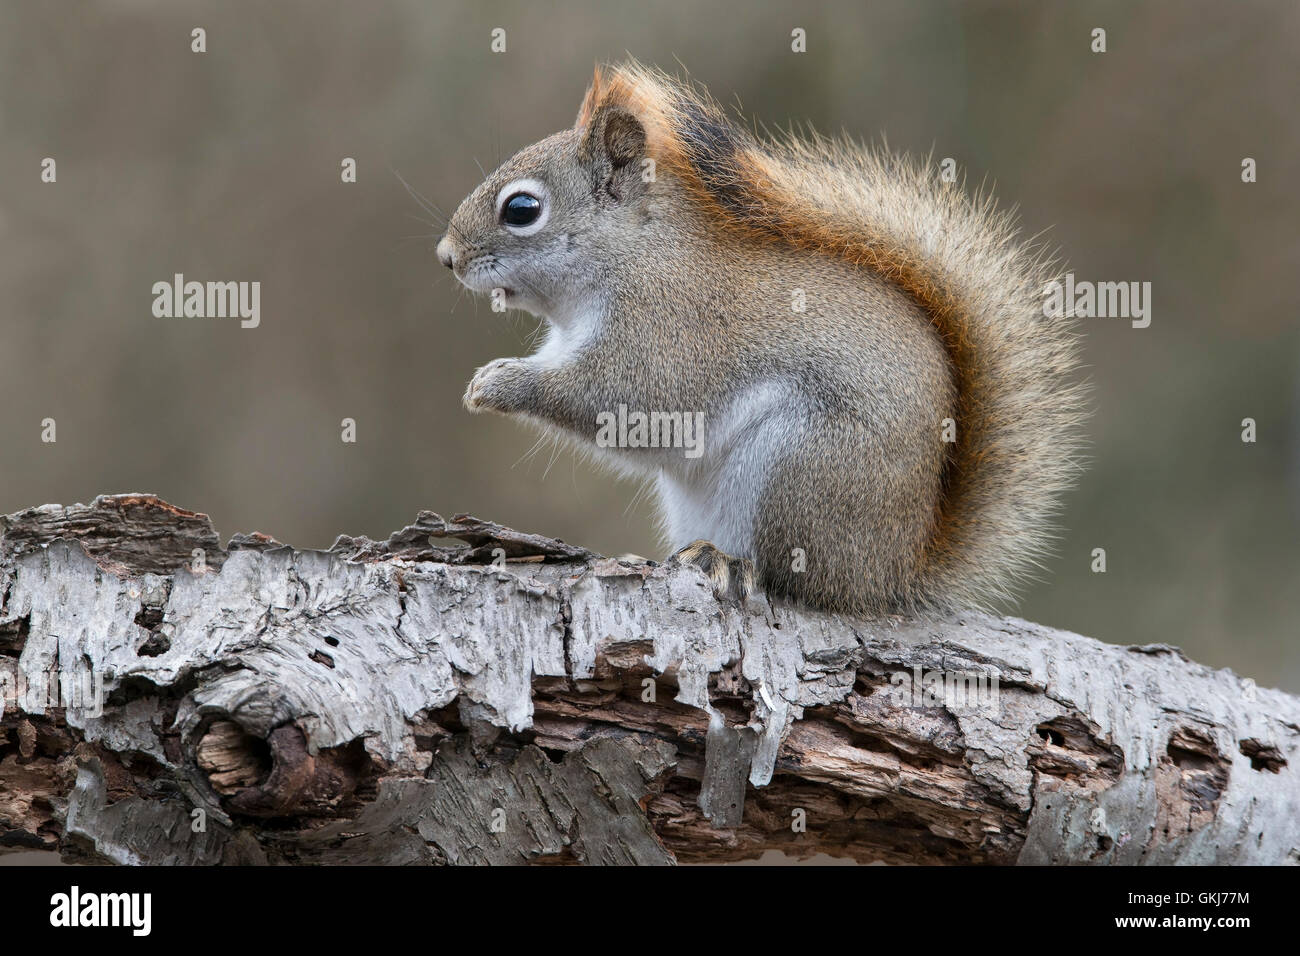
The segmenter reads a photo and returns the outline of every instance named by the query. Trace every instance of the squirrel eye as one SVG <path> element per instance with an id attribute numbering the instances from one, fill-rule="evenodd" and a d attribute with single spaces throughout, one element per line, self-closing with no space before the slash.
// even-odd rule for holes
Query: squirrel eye
<path id="1" fill-rule="evenodd" d="M 536 221 L 542 210 L 541 200 L 531 194 L 519 191 L 508 198 L 502 208 L 502 220 L 505 225 L 518 227 L 526 226 Z"/>

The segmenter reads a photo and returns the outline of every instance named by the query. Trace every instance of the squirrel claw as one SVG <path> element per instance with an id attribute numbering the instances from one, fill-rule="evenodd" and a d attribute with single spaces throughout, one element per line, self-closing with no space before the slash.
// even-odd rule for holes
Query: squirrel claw
<path id="1" fill-rule="evenodd" d="M 755 589 L 755 567 L 753 561 L 747 558 L 736 558 L 722 551 L 708 541 L 700 539 L 692 542 L 669 557 L 669 564 L 689 564 L 699 568 L 709 577 L 715 597 L 720 601 L 733 599 L 743 606 Z"/>

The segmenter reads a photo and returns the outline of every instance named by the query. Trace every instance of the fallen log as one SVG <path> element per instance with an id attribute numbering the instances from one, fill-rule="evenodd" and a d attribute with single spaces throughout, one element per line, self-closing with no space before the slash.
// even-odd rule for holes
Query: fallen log
<path id="1" fill-rule="evenodd" d="M 1019 620 L 972 613 L 933 619 L 850 619 L 759 597 L 744 608 L 716 601 L 698 569 L 605 558 L 579 547 L 461 515 L 448 521 L 429 511 L 384 542 L 342 536 L 328 551 L 296 550 L 262 534 L 237 535 L 223 548 L 208 518 L 144 494 L 102 496 L 87 505 L 35 507 L 0 520 L 0 850 L 51 849 L 72 860 L 146 864 L 277 863 L 657 863 L 743 860 L 773 850 L 896 863 L 1295 863 L 1300 861 L 1300 699 L 1191 662 L 1168 644 L 1119 647 Z"/>

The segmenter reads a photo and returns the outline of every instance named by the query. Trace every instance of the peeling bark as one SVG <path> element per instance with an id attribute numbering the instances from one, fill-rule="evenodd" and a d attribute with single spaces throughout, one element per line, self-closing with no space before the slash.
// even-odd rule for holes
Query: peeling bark
<path id="1" fill-rule="evenodd" d="M 1011 618 L 856 619 L 759 599 L 744 608 L 718 603 L 698 569 L 616 561 L 570 545 L 463 516 L 448 521 L 428 512 L 384 542 L 342 536 L 329 551 L 295 550 L 265 535 L 237 535 L 223 549 L 207 517 L 137 494 L 99 497 L 89 505 L 41 507 L 0 518 L 0 849 L 56 849 L 69 858 L 125 863 L 665 863 L 750 859 L 769 849 L 903 863 L 1295 863 L 1300 861 L 1300 699 L 1191 662 L 1169 646 L 1118 647 Z"/>

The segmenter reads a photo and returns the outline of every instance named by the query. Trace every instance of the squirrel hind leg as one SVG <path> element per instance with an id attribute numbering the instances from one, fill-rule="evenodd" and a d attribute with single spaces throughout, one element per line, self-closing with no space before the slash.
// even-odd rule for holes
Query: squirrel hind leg
<path id="1" fill-rule="evenodd" d="M 756 575 L 754 562 L 747 558 L 734 557 L 724 552 L 708 541 L 699 538 L 679 550 L 668 559 L 668 563 L 693 565 L 703 571 L 710 580 L 715 597 L 720 601 L 734 600 L 743 606 L 755 590 Z"/>

